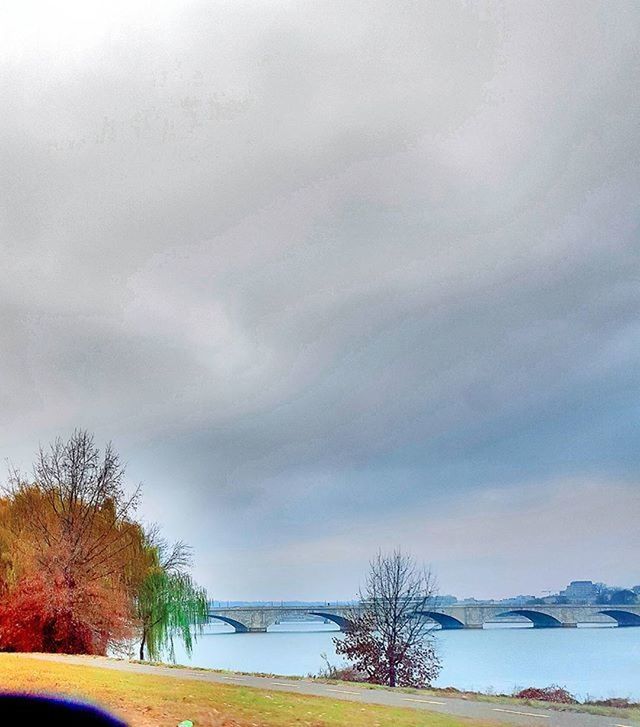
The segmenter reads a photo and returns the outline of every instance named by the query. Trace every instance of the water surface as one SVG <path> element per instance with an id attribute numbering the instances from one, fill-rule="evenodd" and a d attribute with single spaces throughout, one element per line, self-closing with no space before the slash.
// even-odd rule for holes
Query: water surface
<path id="1" fill-rule="evenodd" d="M 482 691 L 511 692 L 516 688 L 561 684 L 581 698 L 619 696 L 640 699 L 640 628 L 613 628 L 543 629 L 521 628 L 514 625 L 479 630 L 437 631 L 436 638 L 444 667 L 435 685 Z M 317 674 L 323 665 L 322 653 L 326 654 L 332 664 L 340 664 L 340 658 L 335 654 L 333 638 L 340 635 L 335 625 L 318 622 L 299 622 L 272 625 L 267 633 L 235 633 L 225 624 L 211 624 L 198 639 L 190 660 L 180 646 L 175 650 L 178 663 L 211 668 L 290 675 Z"/>

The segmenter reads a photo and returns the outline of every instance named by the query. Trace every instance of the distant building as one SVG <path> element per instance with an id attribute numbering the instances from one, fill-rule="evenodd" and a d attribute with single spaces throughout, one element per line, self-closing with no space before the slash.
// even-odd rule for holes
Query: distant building
<path id="1" fill-rule="evenodd" d="M 571 603 L 586 603 L 595 600 L 598 592 L 597 588 L 593 582 L 589 580 L 583 580 L 579 581 L 572 581 L 566 589 L 560 592 L 559 596 L 566 598 L 567 601 Z"/>

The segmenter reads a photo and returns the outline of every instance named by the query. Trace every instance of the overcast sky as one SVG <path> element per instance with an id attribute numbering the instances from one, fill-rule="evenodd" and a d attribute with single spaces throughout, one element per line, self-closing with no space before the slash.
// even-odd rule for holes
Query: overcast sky
<path id="1" fill-rule="evenodd" d="M 141 516 L 196 547 L 196 578 L 219 599 L 347 598 L 353 596 L 375 551 L 401 546 L 434 567 L 442 592 L 489 597 L 556 590 L 577 577 L 629 585 L 640 583 L 640 487 L 639 3 L 634 0 L 526 2 L 411 1 L 254 2 L 27 2 L 3 3 L 0 13 L 1 76 L 0 444 L 2 457 L 27 468 L 39 443 L 88 427 L 101 444 L 110 439 L 127 462 L 131 483 L 145 486 Z"/>

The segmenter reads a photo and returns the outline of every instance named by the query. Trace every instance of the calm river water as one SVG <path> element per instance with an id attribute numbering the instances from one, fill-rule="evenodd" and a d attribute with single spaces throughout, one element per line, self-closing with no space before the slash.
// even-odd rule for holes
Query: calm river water
<path id="1" fill-rule="evenodd" d="M 574 629 L 536 629 L 502 625 L 481 630 L 435 631 L 443 668 L 436 685 L 483 691 L 510 692 L 515 688 L 561 684 L 581 698 L 588 696 L 599 698 L 616 696 L 640 699 L 640 628 L 613 628 L 589 627 Z M 339 635 L 334 624 L 300 622 L 275 625 L 266 633 L 239 634 L 224 624 L 210 624 L 195 645 L 191 659 L 179 648 L 175 649 L 178 663 L 211 668 L 293 675 L 316 674 L 324 664 L 320 654 L 325 653 L 333 665 L 341 662 L 334 652 L 332 637 Z"/>

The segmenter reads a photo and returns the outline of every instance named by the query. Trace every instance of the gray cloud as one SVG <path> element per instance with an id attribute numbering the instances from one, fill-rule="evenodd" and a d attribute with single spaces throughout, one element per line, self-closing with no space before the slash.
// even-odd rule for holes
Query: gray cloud
<path id="1" fill-rule="evenodd" d="M 296 597 L 321 598 L 326 583 L 350 596 L 356 593 L 358 582 L 353 579 L 353 573 L 365 573 L 367 561 L 378 547 L 393 548 L 399 545 L 413 552 L 424 552 L 425 537 L 429 539 L 429 563 L 437 574 L 440 591 L 490 598 L 530 592 L 532 573 L 543 590 L 557 590 L 564 586 L 563 575 L 568 572 L 598 580 L 624 581 L 629 572 L 620 552 L 631 552 L 639 546 L 639 535 L 633 523 L 637 514 L 638 500 L 637 489 L 623 482 L 580 479 L 533 481 L 518 490 L 487 488 L 483 491 L 454 498 L 445 505 L 424 507 L 392 517 L 382 514 L 365 522 L 345 524 L 329 533 L 305 540 L 296 547 L 268 544 L 261 550 L 211 551 L 206 556 L 206 565 L 212 570 L 235 570 L 238 593 L 251 594 L 258 586 L 267 598 Z M 615 519 L 616 529 L 599 515 L 605 510 Z M 585 541 L 591 544 L 587 558 L 584 551 Z M 309 581 L 308 572 L 314 573 L 315 581 Z M 567 509 L 573 513 L 571 518 L 566 517 Z"/>
<path id="2" fill-rule="evenodd" d="M 235 596 L 234 559 L 245 564 L 268 544 L 283 549 L 349 534 L 358 553 L 376 539 L 361 534 L 386 514 L 396 522 L 434 502 L 439 508 L 490 489 L 534 492 L 538 482 L 609 482 L 637 488 L 638 318 L 638 33 L 640 17 L 636 3 L 500 3 L 321 3 L 317 4 L 165 4 L 151 16 L 136 6 L 78 10 L 77 28 L 69 19 L 11 17 L 2 74 L 3 264 L 0 274 L 0 431 L 8 457 L 25 462 L 36 444 L 80 424 L 114 440 L 146 487 L 145 515 L 165 522 L 171 534 L 194 542 L 200 555 L 198 576 L 221 595 Z M 421 557 L 429 558 L 435 537 L 410 542 Z M 608 544 L 611 561 L 621 562 L 626 541 Z M 575 561 L 557 564 L 558 578 L 574 576 Z M 558 523 L 548 531 L 549 553 L 563 534 Z M 244 595 L 259 595 L 260 580 L 243 583 Z M 465 575 L 459 567 L 450 588 L 465 590 Z M 583 532 L 585 554 L 603 547 Z M 345 581 L 337 577 L 326 586 L 341 596 Z M 532 563 L 531 588 L 545 588 Z M 355 578 L 360 561 L 345 568 L 345 579 Z M 283 552 L 260 564 L 268 574 Z M 328 570 L 341 560 L 327 547 Z M 299 591 L 314 590 L 310 573 Z"/>

